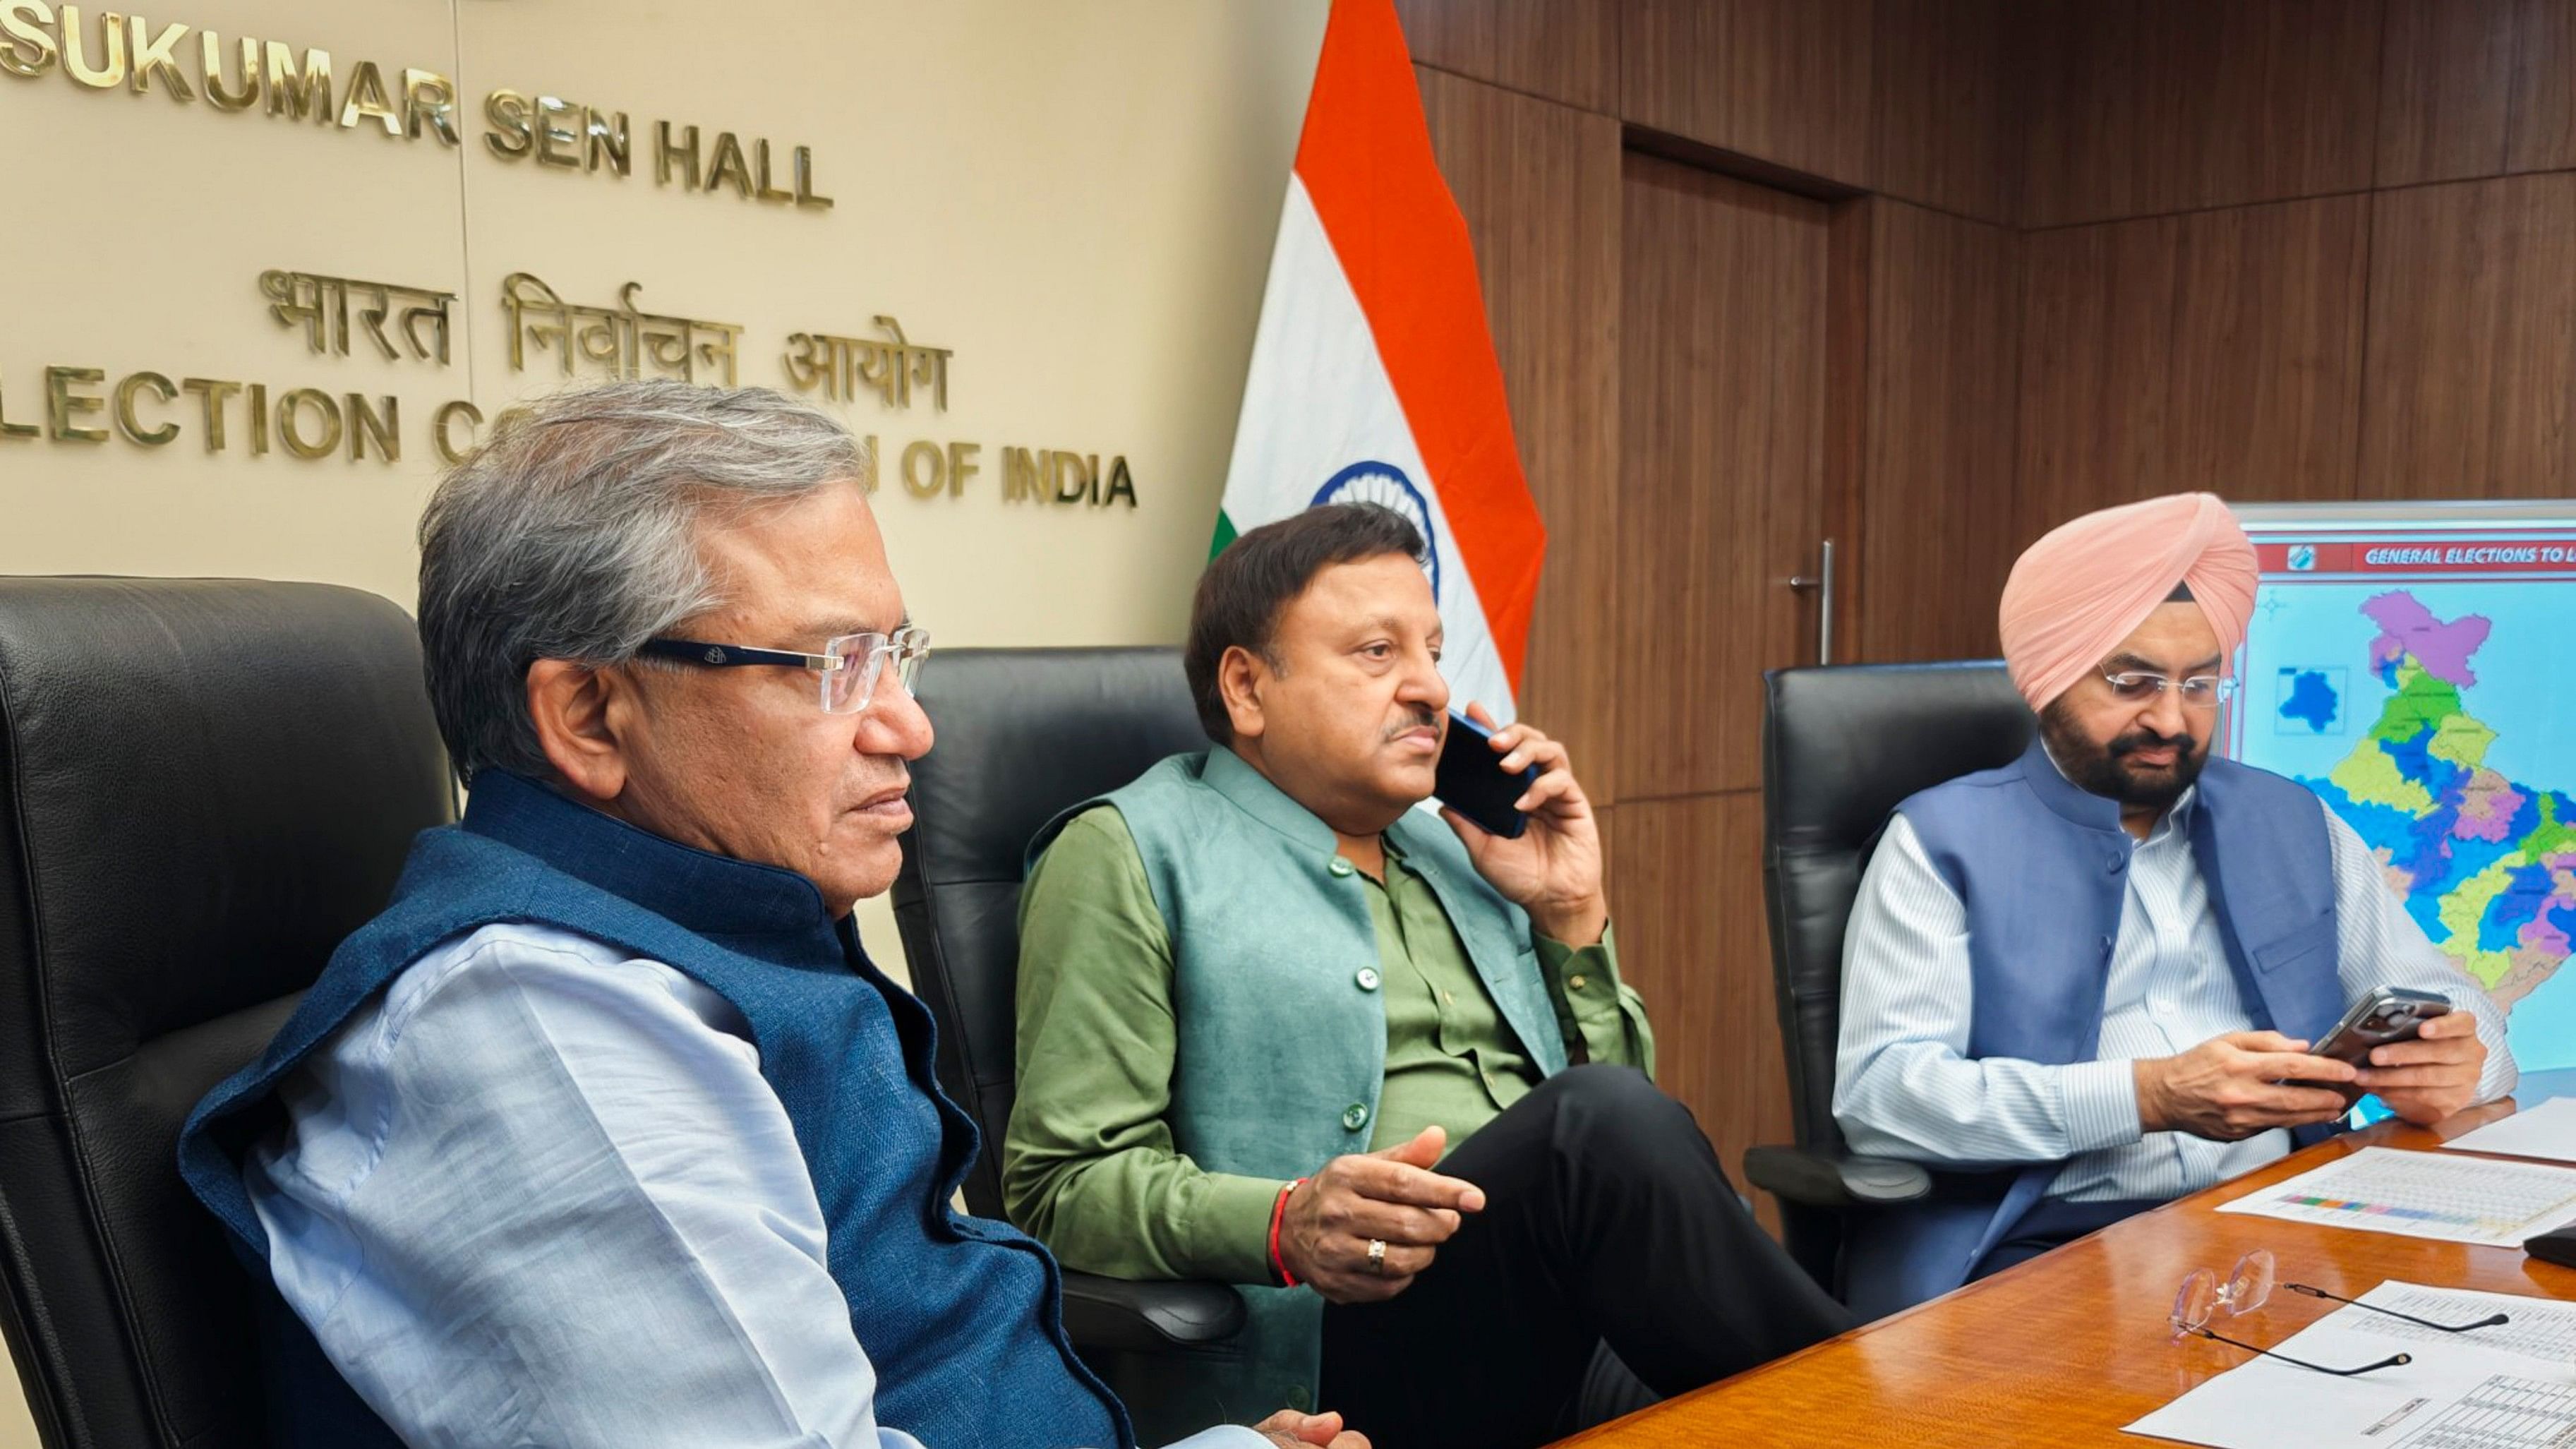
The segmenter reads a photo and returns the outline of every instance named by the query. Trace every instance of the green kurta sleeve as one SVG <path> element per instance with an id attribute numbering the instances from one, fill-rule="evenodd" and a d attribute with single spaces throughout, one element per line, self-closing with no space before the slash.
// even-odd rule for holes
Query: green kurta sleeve
<path id="1" fill-rule="evenodd" d="M 1006 1213 L 1073 1269 L 1129 1279 L 1188 1278 L 1244 1283 L 1269 1283 L 1266 1230 L 1281 1182 L 1204 1171 L 1176 1150 L 1167 1121 L 1176 1044 L 1170 941 L 1128 827 L 1114 807 L 1103 805 L 1070 821 L 1037 864 L 1021 895 L 1017 1013 L 1017 1097 L 1001 1153 Z"/>
<path id="2" fill-rule="evenodd" d="M 1642 998 L 1619 978 L 1614 929 L 1606 927 L 1600 943 L 1578 948 L 1533 933 L 1534 944 L 1569 1046 L 1579 1040 L 1588 1050 L 1590 1061 L 1635 1066 L 1652 1079 L 1655 1063 L 1652 1031 Z"/>

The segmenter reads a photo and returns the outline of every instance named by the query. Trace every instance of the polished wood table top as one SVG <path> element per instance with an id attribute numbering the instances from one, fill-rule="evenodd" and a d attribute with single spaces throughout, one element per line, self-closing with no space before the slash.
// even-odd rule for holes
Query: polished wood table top
<path id="1" fill-rule="evenodd" d="M 1939 1299 L 1566 1441 L 1589 1449 L 1776 1445 L 1968 1446 L 2157 1444 L 2119 1429 L 2250 1356 L 2206 1339 L 2173 1344 L 2166 1318 L 2181 1279 L 2197 1266 L 2226 1274 L 2243 1252 L 2271 1248 L 2281 1277 L 2355 1298 L 2387 1279 L 2576 1301 L 2576 1271 L 2544 1264 L 2521 1252 L 2217 1213 L 2218 1205 L 2367 1145 L 2423 1150 L 2510 1113 L 2511 1103 L 2500 1101 L 2428 1130 L 2390 1121 L 2316 1145 L 2256 1172 L 2134 1218 Z M 2235 1321 L 2230 1336 L 2271 1347 L 2340 1305 L 2277 1291 L 2266 1307 Z"/>

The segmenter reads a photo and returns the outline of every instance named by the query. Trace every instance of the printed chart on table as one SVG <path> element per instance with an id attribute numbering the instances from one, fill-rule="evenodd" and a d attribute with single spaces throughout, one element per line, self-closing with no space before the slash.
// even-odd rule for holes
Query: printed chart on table
<path id="1" fill-rule="evenodd" d="M 2576 1168 L 2370 1147 L 2219 1206 L 2218 1210 L 2313 1224 L 2498 1247 L 2517 1247 L 2526 1239 L 2576 1219 Z"/>
<path id="2" fill-rule="evenodd" d="M 2576 1303 L 2390 1281 L 2366 1294 L 2282 1342 L 2263 1334 L 2260 1314 L 2234 1320 L 2230 1336 L 2325 1369 L 2360 1369 L 2402 1350 L 2412 1361 L 2343 1377 L 2272 1357 L 2250 1357 L 2127 1427 L 2128 1433 L 2228 1449 L 2561 1449 L 2576 1442 Z M 2242 1353 L 2233 1347 L 2185 1341 L 2174 1352 Z M 2391 1317 L 2406 1314 L 2462 1329 L 2450 1333 Z M 2501 1312 L 2508 1322 L 2483 1322 Z"/>

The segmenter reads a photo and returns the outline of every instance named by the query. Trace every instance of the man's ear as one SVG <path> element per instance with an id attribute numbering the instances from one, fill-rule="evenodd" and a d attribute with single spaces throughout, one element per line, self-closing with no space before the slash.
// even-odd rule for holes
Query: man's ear
<path id="1" fill-rule="evenodd" d="M 1217 682 L 1231 722 L 1233 735 L 1238 738 L 1258 738 L 1263 734 L 1265 720 L 1259 693 L 1273 672 L 1256 652 L 1238 645 L 1228 647 L 1218 663 Z"/>
<path id="2" fill-rule="evenodd" d="M 627 771 L 624 748 L 615 726 L 626 714 L 618 695 L 631 691 L 632 683 L 621 675 L 560 659 L 540 659 L 529 666 L 525 686 L 527 710 L 547 759 L 563 782 L 584 798 L 603 805 L 623 793 Z"/>

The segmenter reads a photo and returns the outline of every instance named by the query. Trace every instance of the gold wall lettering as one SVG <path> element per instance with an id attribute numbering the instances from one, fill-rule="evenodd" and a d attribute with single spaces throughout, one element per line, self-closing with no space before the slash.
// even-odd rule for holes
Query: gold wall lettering
<path id="1" fill-rule="evenodd" d="M 375 303 L 357 313 L 363 330 L 389 361 L 401 357 L 384 328 L 396 300 L 413 302 L 402 311 L 396 330 L 404 338 L 413 357 L 446 366 L 450 361 L 451 305 L 456 293 L 302 272 L 271 269 L 260 274 L 259 287 L 270 300 L 269 311 L 282 327 L 304 327 L 310 352 L 348 355 L 350 335 L 348 300 L 353 291 Z M 428 325 L 432 340 L 422 340 L 423 324 Z"/>
<path id="2" fill-rule="evenodd" d="M 155 27 L 144 17 L 66 5 L 57 10 L 40 0 L 7 0 L 0 4 L 0 71 L 26 80 L 40 79 L 58 68 L 74 84 L 93 90 L 160 91 L 175 103 L 190 104 L 202 97 L 216 111 L 239 112 L 263 102 L 268 116 L 350 130 L 372 122 L 389 135 L 417 139 L 429 132 L 451 147 L 461 143 L 454 121 L 457 92 L 454 82 L 433 70 L 401 69 L 398 101 L 376 61 L 360 61 L 350 70 L 345 91 L 334 86 L 337 70 L 331 51 L 237 36 L 232 64 L 240 79 L 227 79 L 225 40 L 213 29 L 198 31 L 196 47 L 182 44 L 192 28 L 184 22 Z M 193 79 L 182 56 L 195 62 Z"/>
<path id="3" fill-rule="evenodd" d="M 161 93 L 175 103 L 192 106 L 200 97 L 217 112 L 241 112 L 260 105 L 268 117 L 350 131 L 372 124 L 389 137 L 417 141 L 428 135 L 450 149 L 462 145 L 457 123 L 460 93 L 453 79 L 426 68 L 383 68 L 375 60 L 359 60 L 344 73 L 330 50 L 238 35 L 230 48 L 217 30 L 197 30 L 195 47 L 184 44 L 193 27 L 179 21 L 156 27 L 146 17 L 36 0 L 0 0 L 0 73 L 31 81 L 58 72 L 81 89 Z M 496 158 L 565 171 L 632 176 L 634 130 L 627 113 L 501 87 L 484 96 L 485 149 Z M 774 174 L 772 141 L 719 130 L 701 152 L 700 127 L 654 121 L 656 184 L 706 194 L 728 189 L 741 199 L 811 211 L 829 210 L 835 201 L 817 190 L 812 147 L 792 146 L 783 172 Z"/>
<path id="4" fill-rule="evenodd" d="M 1006 447 L 1002 450 L 1004 469 L 1004 501 L 1108 506 L 1123 499 L 1130 509 L 1137 503 L 1133 476 L 1124 455 L 1113 455 L 1105 481 L 1098 453 L 1084 454 L 1071 451 Z"/>
<path id="5" fill-rule="evenodd" d="M 573 377 L 576 361 L 601 364 L 610 378 L 640 378 L 647 358 L 657 374 L 694 382 L 698 365 L 721 366 L 725 386 L 734 386 L 740 325 L 640 312 L 634 303 L 641 284 L 629 281 L 620 290 L 620 305 L 614 308 L 568 304 L 534 275 L 522 272 L 503 278 L 503 305 L 510 322 L 510 359 L 513 372 L 525 371 L 527 344 L 557 349 L 562 375 Z"/>
<path id="6" fill-rule="evenodd" d="M 954 350 L 910 344 L 895 317 L 880 315 L 873 319 L 886 338 L 862 339 L 823 333 L 795 333 L 788 338 L 790 351 L 781 359 L 789 380 L 799 391 L 812 392 L 819 386 L 827 399 L 855 401 L 860 385 L 875 390 L 888 408 L 909 409 L 915 384 L 932 388 L 935 408 L 944 413 L 948 407 L 948 366 Z"/>
<path id="7" fill-rule="evenodd" d="M 0 376 L 0 461 L 21 444 L 98 445 L 116 437 L 137 448 L 162 449 L 193 430 L 207 455 L 241 450 L 256 458 L 277 451 L 305 463 L 333 457 L 395 465 L 404 454 L 400 399 L 302 385 L 273 392 L 267 383 L 135 371 L 110 382 L 101 368 L 56 365 L 43 369 L 41 417 L 10 414 L 6 378 Z M 1007 503 L 1067 507 L 1137 507 L 1136 484 L 1126 456 L 1062 449 L 1002 447 L 1002 500 Z M 966 440 L 913 439 L 894 446 L 871 433 L 862 439 L 866 461 L 858 480 L 870 495 L 877 491 L 880 457 L 907 495 L 916 499 L 962 498 L 983 470 L 984 444 Z M 476 445 L 487 415 L 471 400 L 441 402 L 427 417 L 426 442 L 442 464 L 455 465 Z"/>
<path id="8" fill-rule="evenodd" d="M 272 403 L 268 384 L 188 376 L 174 382 L 167 373 L 143 369 L 119 377 L 111 388 L 103 368 L 57 365 L 44 368 L 43 423 L 10 418 L 5 386 L 0 386 L 0 445 L 41 440 L 64 444 L 105 444 L 112 434 L 135 446 L 154 449 L 170 445 L 193 427 L 207 455 L 228 452 L 237 440 L 254 456 L 270 453 L 272 436 L 294 458 L 312 460 L 343 452 L 351 463 L 372 458 L 391 465 L 403 455 L 399 399 L 300 386 L 279 392 Z M 441 408 L 438 423 L 445 428 L 450 410 L 461 409 L 478 425 L 482 415 L 467 402 Z"/>

